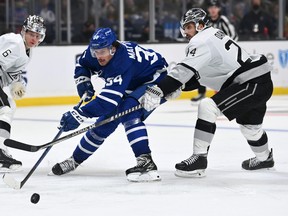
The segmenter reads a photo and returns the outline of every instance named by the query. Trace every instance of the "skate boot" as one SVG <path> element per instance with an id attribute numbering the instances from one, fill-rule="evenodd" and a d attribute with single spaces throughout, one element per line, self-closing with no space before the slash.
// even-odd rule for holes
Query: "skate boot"
<path id="1" fill-rule="evenodd" d="M 156 181 L 160 181 L 161 179 L 157 171 L 157 167 L 155 163 L 154 163 L 150 154 L 143 154 L 136 158 L 137 162 L 137 164 L 136 166 L 126 170 L 126 172 L 127 180 L 133 182 L 141 182 Z"/>
<path id="2" fill-rule="evenodd" d="M 193 154 L 192 156 L 185 160 L 175 165 L 176 170 L 175 175 L 179 177 L 202 177 L 206 176 L 205 174 L 205 170 L 207 167 L 207 154 Z"/>
<path id="3" fill-rule="evenodd" d="M 262 161 L 258 160 L 256 157 L 252 158 L 249 159 L 242 162 L 242 168 L 246 170 L 256 170 L 266 168 L 272 168 L 274 166 L 273 153 L 272 148 L 271 150 L 267 159 L 268 160 Z"/>
<path id="4" fill-rule="evenodd" d="M 55 164 L 52 168 L 52 173 L 55 175 L 62 175 L 70 172 L 76 169 L 79 165 L 74 159 L 72 155 L 71 157 L 67 159 L 62 162 Z"/>
<path id="5" fill-rule="evenodd" d="M 17 160 L 12 158 L 12 156 L 8 154 L 5 150 L 1 149 L 0 150 L 0 173 L 1 171 L 6 172 L 11 172 L 16 171 L 22 166 L 22 162 L 21 162 Z"/>

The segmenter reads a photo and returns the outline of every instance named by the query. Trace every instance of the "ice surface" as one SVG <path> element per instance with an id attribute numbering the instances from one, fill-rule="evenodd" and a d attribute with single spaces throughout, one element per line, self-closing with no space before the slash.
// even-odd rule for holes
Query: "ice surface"
<path id="1" fill-rule="evenodd" d="M 99 150 L 79 167 L 76 171 L 64 176 L 48 176 L 52 166 L 56 163 L 70 156 L 82 135 L 55 145 L 21 190 L 9 189 L 1 180 L 0 185 L 0 210 L 1 216 L 34 216 L 48 216 L 59 215 L 80 216 L 93 215 L 106 216 L 111 215 L 140 216 L 197 215 L 242 216 L 257 215 L 261 216 L 272 215 L 283 216 L 288 214 L 288 131 L 287 127 L 288 117 L 288 97 L 279 96 L 272 98 L 269 102 L 268 111 L 263 125 L 267 132 L 270 145 L 274 150 L 275 168 L 271 170 L 254 171 L 250 172 L 241 169 L 242 161 L 254 156 L 245 140 L 241 134 L 235 121 L 229 122 L 224 117 L 220 117 L 217 122 L 217 130 L 209 153 L 208 162 L 207 177 L 199 179 L 181 178 L 174 176 L 174 164 L 189 157 L 192 152 L 192 140 L 197 113 L 197 106 L 192 106 L 188 100 L 173 101 L 163 105 L 146 120 L 153 157 L 162 178 L 162 182 L 144 183 L 133 183 L 126 181 L 125 170 L 135 165 L 136 161 L 121 126 L 108 138 Z M 57 132 L 57 127 L 62 114 L 73 106 L 48 106 L 46 107 L 21 107 L 17 110 L 13 124 L 11 138 L 33 144 L 41 144 L 51 141 Z M 44 151 L 33 153 L 10 149 L 13 156 L 23 162 L 23 170 L 12 175 L 19 181 L 23 179 Z M 33 193 L 40 193 L 40 199 L 39 204 L 32 204 L 29 199 Z M 84 127 L 93 122 L 89 121 Z"/>

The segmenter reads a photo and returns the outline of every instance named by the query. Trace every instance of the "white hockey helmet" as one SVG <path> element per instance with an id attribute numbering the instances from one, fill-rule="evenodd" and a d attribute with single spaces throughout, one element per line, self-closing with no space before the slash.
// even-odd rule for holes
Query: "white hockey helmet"
<path id="1" fill-rule="evenodd" d="M 44 39 L 46 34 L 46 27 L 44 21 L 45 20 L 41 17 L 36 15 L 29 15 L 25 20 L 23 25 L 21 33 L 24 40 L 25 42 L 25 33 L 28 31 L 34 32 L 40 34 L 41 38 L 40 38 L 38 46 Z"/>
<path id="2" fill-rule="evenodd" d="M 200 31 L 198 28 L 199 24 L 205 25 L 204 26 L 204 27 L 208 26 L 209 22 L 209 20 L 207 16 L 207 14 L 203 9 L 199 8 L 193 8 L 189 10 L 182 16 L 182 18 L 180 22 L 180 30 L 182 34 L 183 37 L 185 37 L 184 28 L 185 25 L 192 22 L 195 24 L 196 30 L 196 31 Z"/>

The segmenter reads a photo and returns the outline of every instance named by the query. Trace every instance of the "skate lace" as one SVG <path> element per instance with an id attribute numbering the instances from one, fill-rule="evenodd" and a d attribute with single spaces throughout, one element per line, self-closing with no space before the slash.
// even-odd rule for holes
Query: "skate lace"
<path id="1" fill-rule="evenodd" d="M 73 158 L 70 158 L 66 160 L 61 163 L 60 162 L 60 166 L 63 172 L 65 173 L 72 170 L 76 169 L 76 168 L 78 165 L 74 160 Z"/>
<path id="2" fill-rule="evenodd" d="M 182 161 L 184 163 L 188 165 L 195 163 L 194 162 L 198 160 L 199 156 L 200 155 L 195 155 L 193 154 L 192 156 L 187 159 Z"/>
<path id="3" fill-rule="evenodd" d="M 142 167 L 146 165 L 147 163 L 148 165 L 149 160 L 145 157 L 141 157 L 137 158 L 137 163 L 136 167 Z"/>
<path id="4" fill-rule="evenodd" d="M 249 162 L 249 167 L 255 167 L 257 166 L 262 162 L 260 161 L 255 157 L 253 158 L 251 158 Z"/>

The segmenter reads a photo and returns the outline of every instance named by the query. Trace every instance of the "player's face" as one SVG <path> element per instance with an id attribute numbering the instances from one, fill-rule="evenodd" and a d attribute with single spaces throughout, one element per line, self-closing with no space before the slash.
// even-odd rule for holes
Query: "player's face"
<path id="1" fill-rule="evenodd" d="M 110 49 L 112 48 L 101 48 L 103 49 L 98 49 L 94 51 L 94 53 L 100 65 L 103 66 L 107 65 L 112 58 L 114 56 L 110 53 L 114 51 Z"/>
<path id="2" fill-rule="evenodd" d="M 35 32 L 30 31 L 28 30 L 25 34 L 25 44 L 26 48 L 30 48 L 34 47 L 38 45 L 41 38 L 42 38 L 40 34 Z"/>
<path id="3" fill-rule="evenodd" d="M 186 24 L 184 27 L 184 32 L 186 36 L 186 39 L 190 40 L 193 36 L 194 37 L 197 32 L 195 26 L 195 24 L 191 22 L 191 23 Z"/>

